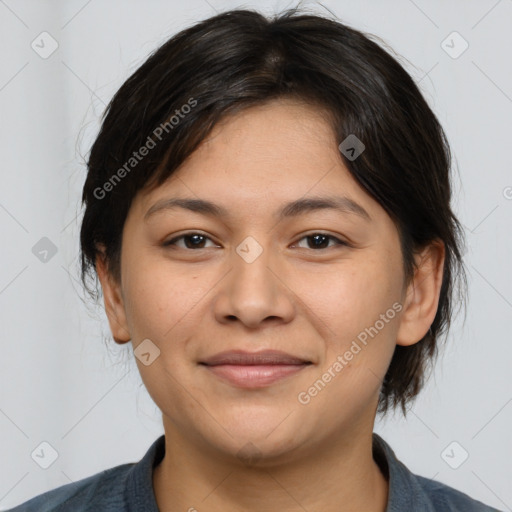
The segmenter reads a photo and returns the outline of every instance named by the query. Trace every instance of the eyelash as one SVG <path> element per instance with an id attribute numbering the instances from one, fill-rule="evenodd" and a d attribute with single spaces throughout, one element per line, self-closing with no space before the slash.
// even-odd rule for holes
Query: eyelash
<path id="1" fill-rule="evenodd" d="M 194 235 L 199 235 L 213 242 L 209 237 L 199 232 L 188 232 L 190 233 L 185 233 L 168 241 L 163 243 L 163 247 L 172 246 L 176 246 L 177 248 L 176 242 L 179 240 L 190 237 Z M 315 232 L 310 234 L 306 235 L 300 239 L 298 241 L 319 235 L 331 240 L 334 240 L 338 246 L 349 246 L 349 244 L 338 238 L 328 234 L 320 232 Z M 191 251 L 197 251 L 195 250 L 206 249 L 202 247 L 197 249 L 193 249 L 185 247 L 180 248 Z M 315 251 L 323 250 L 334 247 L 332 246 L 324 248 L 316 249 L 309 249 Z"/>

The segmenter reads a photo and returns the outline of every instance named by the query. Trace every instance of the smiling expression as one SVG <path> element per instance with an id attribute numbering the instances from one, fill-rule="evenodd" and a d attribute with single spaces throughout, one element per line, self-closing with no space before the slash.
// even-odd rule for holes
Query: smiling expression
<path id="1" fill-rule="evenodd" d="M 134 348 L 148 338 L 161 353 L 149 366 L 137 361 L 144 384 L 163 414 L 165 428 L 201 447 L 234 454 L 249 441 L 270 458 L 311 449 L 339 433 L 372 428 L 381 384 L 397 342 L 406 344 L 418 341 L 402 325 L 402 314 L 397 313 L 343 368 L 307 406 L 296 398 L 327 372 L 363 330 L 373 326 L 392 305 L 405 303 L 406 291 L 398 230 L 386 212 L 351 176 L 338 150 L 338 142 L 318 108 L 281 100 L 245 110 L 220 122 L 205 141 L 163 185 L 135 197 L 124 225 L 121 258 L 121 282 L 116 303 L 114 290 L 105 293 L 110 324 L 117 341 L 132 341 Z M 260 352 L 280 351 L 310 364 L 269 366 L 247 368 L 247 364 L 222 368 L 204 364 L 207 360 L 224 351 Z"/>

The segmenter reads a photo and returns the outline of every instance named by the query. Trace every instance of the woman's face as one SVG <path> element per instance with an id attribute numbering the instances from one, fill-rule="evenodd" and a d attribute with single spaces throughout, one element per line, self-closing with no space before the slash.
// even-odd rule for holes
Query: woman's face
<path id="1" fill-rule="evenodd" d="M 397 228 L 381 206 L 359 187 L 344 165 L 335 138 L 320 111 L 289 101 L 254 107 L 225 120 L 167 182 L 150 193 L 137 195 L 131 207 L 123 231 L 119 304 L 108 315 L 118 342 L 132 340 L 143 382 L 163 414 L 166 436 L 174 435 L 193 444 L 231 457 L 251 449 L 252 455 L 267 460 L 283 455 L 294 456 L 325 447 L 342 433 L 352 436 L 371 433 L 381 384 L 399 336 L 406 293 Z M 223 351 L 261 352 L 279 350 L 309 364 L 278 364 L 248 368 L 235 365 L 208 366 L 205 362 Z M 174 198 L 213 202 L 224 214 L 165 206 L 165 202 Z M 284 208 L 291 202 L 325 197 L 339 202 L 340 208 Z M 171 245 L 166 243 L 185 234 Z M 277 359 L 266 363 L 284 363 Z"/>

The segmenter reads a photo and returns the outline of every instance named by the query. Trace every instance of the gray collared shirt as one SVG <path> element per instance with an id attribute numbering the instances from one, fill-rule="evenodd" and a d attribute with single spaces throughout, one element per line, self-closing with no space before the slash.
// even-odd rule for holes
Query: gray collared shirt
<path id="1" fill-rule="evenodd" d="M 161 435 L 151 446 L 139 462 L 120 465 L 101 472 L 73 483 L 67 484 L 39 495 L 6 512 L 159 512 L 152 485 L 153 468 L 163 459 L 165 452 L 165 436 Z M 397 458 L 390 446 L 378 435 L 373 433 L 373 452 L 375 460 L 388 479 L 389 483 L 389 496 L 386 512 L 501 512 L 473 499 L 467 495 L 444 484 L 413 474 Z"/>

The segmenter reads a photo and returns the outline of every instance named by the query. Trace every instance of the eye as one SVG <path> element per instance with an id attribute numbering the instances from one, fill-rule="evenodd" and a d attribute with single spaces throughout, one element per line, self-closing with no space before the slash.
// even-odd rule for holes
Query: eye
<path id="1" fill-rule="evenodd" d="M 331 235 L 326 234 L 322 233 L 314 233 L 309 235 L 307 235 L 298 241 L 305 240 L 312 243 L 312 247 L 305 247 L 307 248 L 320 249 L 324 249 L 329 247 L 328 245 L 329 241 L 335 241 L 335 245 L 341 245 L 348 246 L 347 243 Z"/>
<path id="2" fill-rule="evenodd" d="M 204 244 L 206 240 L 212 240 L 208 237 L 200 233 L 192 232 L 194 233 L 186 233 L 172 239 L 168 241 L 163 244 L 165 246 L 176 246 L 187 249 L 201 249 L 205 248 Z M 182 240 L 183 239 L 185 243 L 184 247 L 177 244 L 178 241 Z"/>
<path id="3" fill-rule="evenodd" d="M 202 233 L 194 232 L 186 233 L 172 239 L 164 243 L 163 246 L 174 246 L 186 249 L 204 249 L 206 241 L 213 241 L 208 237 Z M 313 245 L 310 247 L 302 247 L 300 248 L 317 249 L 325 249 L 330 247 L 329 242 L 334 241 L 334 246 L 338 245 L 347 246 L 349 245 L 347 243 L 331 235 L 320 233 L 313 233 L 302 238 L 298 241 L 306 240 Z M 183 240 L 184 242 L 184 246 L 177 243 Z M 216 247 L 215 243 L 213 246 Z"/>

